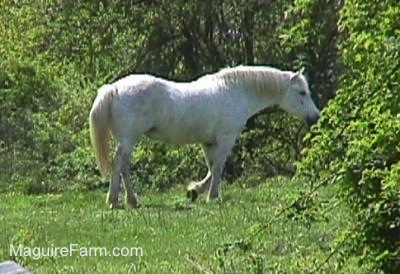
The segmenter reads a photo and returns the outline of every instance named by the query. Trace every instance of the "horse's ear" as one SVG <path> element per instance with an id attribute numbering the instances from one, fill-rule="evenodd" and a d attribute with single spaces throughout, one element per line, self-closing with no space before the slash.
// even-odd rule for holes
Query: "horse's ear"
<path id="1" fill-rule="evenodd" d="M 293 73 L 291 77 L 290 78 L 291 81 L 296 81 L 300 76 L 301 75 L 302 75 L 305 69 L 304 67 L 301 67 L 297 72 Z"/>
<path id="2" fill-rule="evenodd" d="M 299 77 L 301 73 L 299 72 L 295 72 L 297 73 L 293 73 L 290 77 L 290 81 L 292 82 L 296 81 Z"/>

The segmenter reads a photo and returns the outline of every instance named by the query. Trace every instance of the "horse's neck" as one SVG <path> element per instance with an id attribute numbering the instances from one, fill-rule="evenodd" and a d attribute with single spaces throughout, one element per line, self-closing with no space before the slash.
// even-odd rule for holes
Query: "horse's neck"
<path id="1" fill-rule="evenodd" d="M 229 77 L 224 77 L 223 80 L 227 88 L 239 94 L 240 101 L 245 102 L 248 111 L 248 115 L 252 116 L 262 110 L 270 107 L 274 105 L 279 105 L 281 99 L 284 94 L 283 90 L 286 88 L 284 79 L 286 76 L 285 72 L 270 71 L 272 72 L 262 72 L 267 74 L 262 77 L 250 77 L 250 80 L 245 78 L 250 74 L 240 75 L 241 73 L 234 72 L 236 75 Z M 239 76 L 243 81 L 232 81 L 232 78 Z M 259 79 L 267 76 L 267 80 L 260 83 L 253 81 L 260 81 Z"/>
<path id="2" fill-rule="evenodd" d="M 248 87 L 241 85 L 237 85 L 232 82 L 232 85 L 227 87 L 233 94 L 236 94 L 236 100 L 244 104 L 247 111 L 248 118 L 265 109 L 273 106 L 279 104 L 280 96 L 280 92 L 268 93 L 264 93 L 254 89 L 254 87 Z"/>
<path id="3" fill-rule="evenodd" d="M 255 92 L 249 92 L 243 91 L 248 94 L 247 98 L 249 115 L 250 117 L 261 111 L 265 109 L 273 106 L 279 103 L 277 98 L 272 96 L 268 96 Z"/>
<path id="4" fill-rule="evenodd" d="M 276 93 L 272 94 L 262 93 L 256 90 L 251 87 L 246 87 L 238 84 L 234 82 L 230 82 L 212 81 L 212 77 L 209 81 L 204 82 L 204 78 L 200 79 L 200 80 L 188 83 L 175 83 L 184 94 L 203 94 L 205 92 L 213 96 L 221 92 L 224 94 L 226 94 L 219 98 L 225 98 L 221 100 L 227 100 L 224 96 L 233 96 L 238 103 L 238 107 L 242 109 L 246 109 L 247 111 L 248 118 L 254 115 L 262 110 L 272 106 L 278 104 L 279 98 Z M 218 91 L 215 93 L 212 91 Z"/>

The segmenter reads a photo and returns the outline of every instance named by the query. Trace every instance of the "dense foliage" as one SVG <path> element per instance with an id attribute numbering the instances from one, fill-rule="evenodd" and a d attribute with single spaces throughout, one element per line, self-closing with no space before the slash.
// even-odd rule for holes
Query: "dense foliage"
<path id="1" fill-rule="evenodd" d="M 349 236 L 347 254 L 360 254 L 364 263 L 374 262 L 374 268 L 382 270 L 386 273 L 398 273 L 400 269 L 400 109 L 400 57 L 399 52 L 400 38 L 400 8 L 397 1 L 368 2 L 356 0 L 347 1 L 341 12 L 340 24 L 343 34 L 339 43 L 343 57 L 344 71 L 340 80 L 341 87 L 335 99 L 325 108 L 321 121 L 309 136 L 311 146 L 304 151 L 304 158 L 301 164 L 301 171 L 312 180 L 320 181 L 329 178 L 340 184 L 341 198 L 345 199 L 354 211 L 358 221 L 348 232 Z"/>

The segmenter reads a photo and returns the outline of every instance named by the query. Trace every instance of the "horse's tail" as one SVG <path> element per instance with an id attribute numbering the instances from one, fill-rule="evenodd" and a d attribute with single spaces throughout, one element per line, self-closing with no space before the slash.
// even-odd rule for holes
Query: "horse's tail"
<path id="1" fill-rule="evenodd" d="M 109 144 L 111 123 L 110 118 L 110 108 L 113 96 L 117 91 L 115 86 L 109 85 L 103 85 L 99 90 L 96 98 L 92 106 L 89 117 L 90 131 L 91 142 L 93 147 L 100 171 L 103 176 L 107 175 L 111 168 L 111 162 L 109 158 Z"/>

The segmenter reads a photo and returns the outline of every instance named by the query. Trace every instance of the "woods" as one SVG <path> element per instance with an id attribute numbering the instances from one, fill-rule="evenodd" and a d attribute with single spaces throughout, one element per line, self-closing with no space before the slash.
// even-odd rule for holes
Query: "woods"
<path id="1" fill-rule="evenodd" d="M 353 257 L 373 270 L 397 274 L 400 268 L 400 113 L 400 55 L 400 6 L 393 0 L 375 2 L 356 0 L 304 0 L 264 1 L 260 0 L 154 1 L 58 1 L 19 1 L 3 0 L 0 4 L 0 192 L 18 192 L 27 194 L 60 193 L 69 191 L 103 189 L 108 183 L 101 179 L 90 145 L 87 117 L 97 89 L 102 85 L 132 73 L 149 73 L 177 81 L 189 81 L 225 67 L 239 65 L 269 65 L 288 70 L 303 70 L 309 81 L 314 99 L 323 111 L 319 123 L 309 131 L 299 122 L 274 107 L 250 118 L 225 166 L 224 177 L 231 184 L 280 175 L 292 175 L 313 194 L 297 215 L 318 220 L 328 209 L 314 188 L 322 182 L 328 182 L 323 187 L 338 190 L 327 202 L 331 206 L 341 202 L 353 211 L 356 222 L 334 237 L 343 244 L 334 249 L 338 265 L 346 264 L 346 257 Z M 199 146 L 171 147 L 145 139 L 135 149 L 133 179 L 140 190 L 160 191 L 201 178 L 206 172 Z M 251 262 L 249 253 L 231 255 Z"/>

